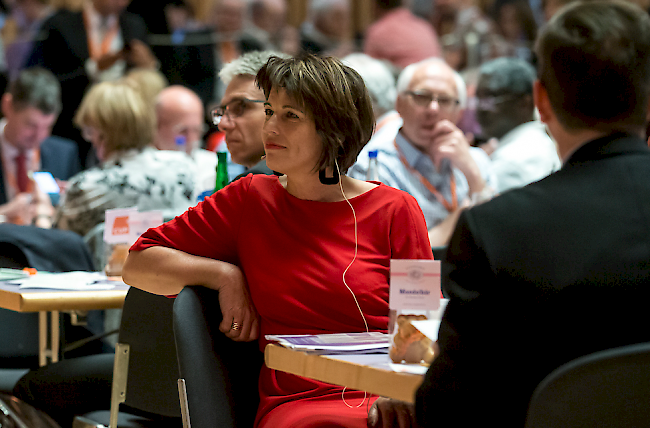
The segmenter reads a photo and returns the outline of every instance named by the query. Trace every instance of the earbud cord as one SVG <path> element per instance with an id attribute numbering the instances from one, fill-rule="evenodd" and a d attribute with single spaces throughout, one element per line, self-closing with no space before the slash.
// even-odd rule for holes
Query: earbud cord
<path id="1" fill-rule="evenodd" d="M 350 292 L 361 315 L 365 326 L 366 332 L 369 332 L 368 324 L 359 304 L 355 294 L 348 285 L 345 278 L 347 272 L 357 258 L 358 248 L 358 240 L 357 219 L 355 210 L 345 194 L 342 184 L 342 176 L 339 169 L 338 162 L 335 161 L 336 167 L 339 174 L 339 186 L 343 197 L 350 207 L 352 211 L 354 220 L 354 227 L 355 247 L 354 256 L 352 260 L 343 272 L 342 279 L 345 286 Z M 350 405 L 345 399 L 344 395 L 346 388 L 344 387 L 342 394 L 342 399 L 345 405 L 349 408 L 357 407 L 356 408 L 361 407 L 366 400 L 367 394 L 364 390 L 364 397 L 360 404 L 356 406 Z"/>

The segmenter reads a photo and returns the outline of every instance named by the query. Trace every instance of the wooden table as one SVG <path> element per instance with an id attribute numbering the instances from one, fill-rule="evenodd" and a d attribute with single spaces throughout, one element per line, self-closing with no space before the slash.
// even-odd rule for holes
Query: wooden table
<path id="1" fill-rule="evenodd" d="M 121 284 L 112 289 L 106 290 L 69 291 L 46 289 L 20 289 L 19 286 L 0 282 L 0 307 L 19 312 L 39 312 L 39 364 L 42 366 L 48 363 L 48 358 L 52 362 L 58 362 L 60 336 L 59 323 L 59 311 L 91 310 L 121 308 L 129 287 Z M 48 313 L 50 320 L 48 324 Z"/>
<path id="2" fill-rule="evenodd" d="M 265 349 L 265 363 L 270 368 L 313 379 L 358 390 L 365 391 L 380 396 L 393 398 L 413 404 L 416 390 L 422 381 L 424 375 L 399 372 L 392 370 L 387 354 L 344 355 L 318 355 L 295 350 L 272 344 L 268 344 Z"/>

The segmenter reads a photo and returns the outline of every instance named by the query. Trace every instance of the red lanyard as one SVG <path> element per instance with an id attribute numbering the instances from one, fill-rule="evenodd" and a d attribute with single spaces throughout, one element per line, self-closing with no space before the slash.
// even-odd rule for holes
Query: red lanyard
<path id="1" fill-rule="evenodd" d="M 445 208 L 449 212 L 455 211 L 458 207 L 455 178 L 453 172 L 450 177 L 451 199 L 451 203 L 447 201 L 437 189 L 419 172 L 410 166 L 395 140 L 394 143 L 396 149 L 399 157 L 404 166 L 414 175 L 419 178 L 421 182 L 435 197 Z"/>

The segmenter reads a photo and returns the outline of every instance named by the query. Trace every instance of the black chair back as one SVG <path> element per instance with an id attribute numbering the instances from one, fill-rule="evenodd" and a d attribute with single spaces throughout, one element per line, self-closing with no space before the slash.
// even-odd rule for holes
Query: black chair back
<path id="1" fill-rule="evenodd" d="M 172 314 L 174 299 L 156 295 L 131 287 L 128 292 L 124 303 L 119 336 L 119 343 L 127 343 L 130 347 L 125 405 L 132 408 L 159 415 L 170 417 L 180 417 L 180 408 L 177 384 L 179 373 L 177 365 L 172 323 Z"/>
<path id="2" fill-rule="evenodd" d="M 650 419 L 650 343 L 640 343 L 632 345 L 601 351 L 570 361 L 552 372 L 538 385 L 530 401 L 525 428 L 632 427 L 648 426 Z"/>
<path id="3" fill-rule="evenodd" d="M 217 329 L 222 319 L 218 298 L 218 292 L 204 287 L 190 286 L 184 288 L 177 297 L 173 308 L 174 330 L 180 372 L 186 383 L 190 421 L 193 428 L 234 427 L 252 427 L 259 403 L 258 380 L 260 369 L 263 362 L 263 355 L 259 350 L 257 341 L 249 342 L 233 342 Z"/>

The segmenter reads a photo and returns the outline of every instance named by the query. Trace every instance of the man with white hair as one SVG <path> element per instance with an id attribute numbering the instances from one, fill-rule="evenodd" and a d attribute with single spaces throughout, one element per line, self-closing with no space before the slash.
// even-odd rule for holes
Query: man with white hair
<path id="1" fill-rule="evenodd" d="M 368 167 L 368 151 L 377 150 L 379 181 L 409 193 L 416 198 L 424 214 L 429 230 L 431 244 L 435 246 L 446 245 L 462 208 L 492 198 L 496 185 L 496 179 L 491 169 L 490 160 L 481 149 L 471 147 L 463 132 L 456 126 L 466 102 L 466 89 L 462 78 L 441 59 L 431 58 L 411 65 L 405 68 L 398 78 L 396 108 L 404 123 L 396 136 L 382 132 L 375 135 L 361 153 L 357 162 L 349 171 L 349 176 L 365 179 Z"/>

